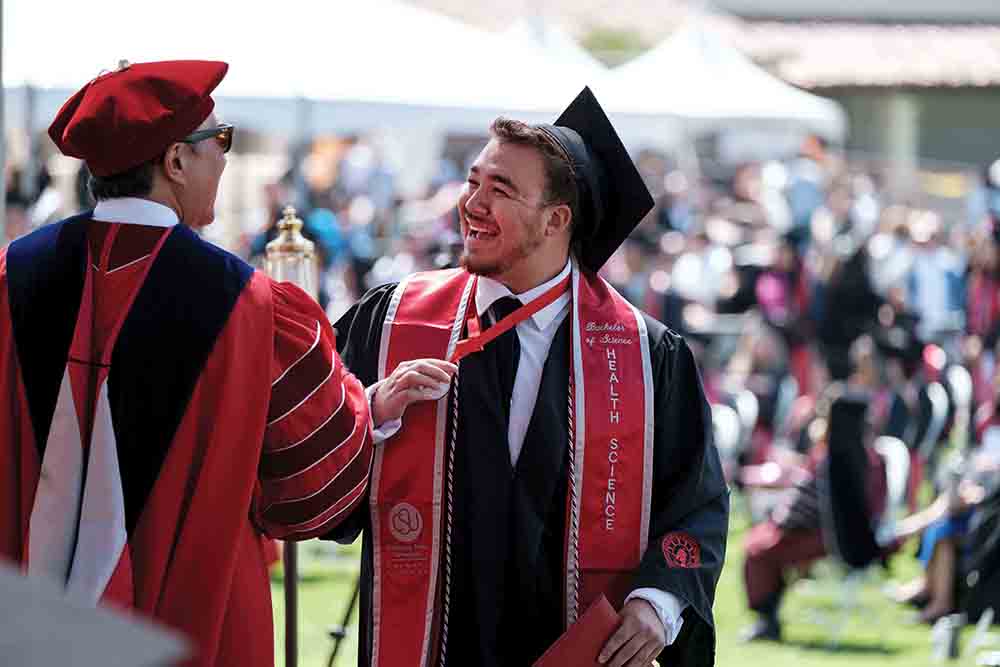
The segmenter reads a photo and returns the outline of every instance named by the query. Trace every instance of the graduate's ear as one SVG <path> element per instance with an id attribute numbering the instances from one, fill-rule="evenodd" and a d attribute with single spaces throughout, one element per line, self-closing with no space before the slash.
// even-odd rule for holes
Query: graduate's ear
<path id="1" fill-rule="evenodd" d="M 184 185 L 187 180 L 184 167 L 186 157 L 185 150 L 187 146 L 181 143 L 175 143 L 170 145 L 165 153 L 162 165 L 165 176 L 169 182 Z"/>
<path id="2" fill-rule="evenodd" d="M 546 236 L 555 236 L 561 233 L 569 233 L 572 220 L 572 211 L 568 204 L 562 203 L 558 204 L 550 205 L 548 217 L 545 223 L 545 227 L 544 232 Z"/>

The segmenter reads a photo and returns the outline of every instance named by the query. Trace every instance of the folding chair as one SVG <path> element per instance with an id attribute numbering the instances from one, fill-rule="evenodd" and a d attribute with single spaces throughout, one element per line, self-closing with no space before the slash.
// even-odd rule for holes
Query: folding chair
<path id="1" fill-rule="evenodd" d="M 971 375 L 967 369 L 960 365 L 951 365 L 946 372 L 946 380 L 955 410 L 955 422 L 952 428 L 952 445 L 959 451 L 964 452 L 971 441 L 972 422 L 973 384 Z"/>
<path id="2" fill-rule="evenodd" d="M 867 489 L 869 462 L 863 439 L 866 401 L 858 397 L 842 396 L 832 403 L 829 422 L 828 457 L 818 470 L 821 527 L 826 548 L 835 573 L 828 586 L 815 582 L 812 588 L 837 599 L 835 616 L 815 609 L 811 615 L 820 624 L 831 629 L 831 647 L 838 646 L 852 614 L 861 612 L 870 617 L 870 623 L 877 623 L 874 608 L 863 608 L 860 604 L 860 595 L 866 583 L 875 579 L 874 567 L 881 564 L 882 549 L 875 535 L 886 531 L 878 526 L 873 526 L 869 520 Z M 899 512 L 905 497 L 905 481 L 909 471 L 909 452 L 899 439 L 888 437 L 878 439 L 874 448 L 885 464 L 887 495 L 887 505 L 882 521 L 886 521 L 891 512 Z"/>
<path id="3" fill-rule="evenodd" d="M 908 512 L 907 497 L 910 469 L 910 454 L 905 444 L 898 438 L 891 436 L 880 436 L 874 443 L 874 449 L 884 462 L 886 474 L 886 506 L 876 529 L 876 541 L 883 548 L 895 542 L 895 526 Z"/>
<path id="4" fill-rule="evenodd" d="M 741 444 L 744 452 L 749 450 L 751 446 L 753 433 L 759 418 L 759 402 L 756 396 L 749 389 L 744 389 L 736 394 L 734 398 L 734 406 L 740 418 L 741 428 Z"/>
<path id="5" fill-rule="evenodd" d="M 924 392 L 929 405 L 929 421 L 918 446 L 919 453 L 926 464 L 930 462 L 934 455 L 947 420 L 949 405 L 949 399 L 946 391 L 940 383 L 934 382 L 927 385 Z"/>
<path id="6" fill-rule="evenodd" d="M 711 408 L 715 443 L 720 455 L 727 478 L 731 480 L 738 468 L 739 457 L 743 450 L 742 425 L 737 411 L 731 406 L 724 404 L 713 404 Z"/>
<path id="7" fill-rule="evenodd" d="M 779 384 L 777 395 L 773 421 L 776 439 L 787 437 L 789 425 L 788 422 L 794 404 L 799 395 L 799 384 L 795 377 L 791 375 L 786 375 Z"/>

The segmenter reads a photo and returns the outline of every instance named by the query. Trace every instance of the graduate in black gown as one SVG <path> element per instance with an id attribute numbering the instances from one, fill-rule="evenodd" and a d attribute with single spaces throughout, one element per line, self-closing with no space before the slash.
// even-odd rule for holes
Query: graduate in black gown
<path id="1" fill-rule="evenodd" d="M 444 634 L 433 632 L 430 664 L 528 667 L 566 630 L 564 589 L 567 491 L 569 475 L 567 393 L 571 375 L 572 325 L 570 294 L 564 295 L 461 362 L 459 388 L 448 401 L 458 412 L 454 454 L 454 519 L 447 593 L 440 582 L 435 593 L 436 609 L 447 603 L 449 626 Z M 534 126 L 498 118 L 491 128 L 493 137 L 474 164 L 458 204 L 465 243 L 463 269 L 480 276 L 471 300 L 486 326 L 502 319 L 511 294 L 525 303 L 557 283 L 577 265 L 591 277 L 648 211 L 652 201 L 620 140 L 587 89 L 553 126 Z M 714 665 L 715 639 L 712 605 L 725 554 L 729 498 L 712 435 L 711 418 L 694 358 L 684 339 L 644 313 L 652 380 L 652 478 L 648 512 L 648 545 L 630 579 L 621 625 L 600 656 L 611 666 L 640 667 L 659 657 L 662 665 Z M 349 369 L 368 387 L 373 407 L 377 447 L 394 447 L 392 432 L 407 429 L 407 405 L 446 386 L 456 367 L 444 361 L 416 359 L 379 382 L 380 362 L 384 365 L 386 320 L 396 306 L 397 284 L 372 289 L 336 323 L 338 350 Z M 373 557 L 373 509 L 365 504 L 328 537 L 346 543 L 363 534 L 359 665 L 379 663 L 377 642 L 392 642 L 392 629 L 384 629 L 380 640 L 373 636 L 373 586 L 379 567 Z"/>

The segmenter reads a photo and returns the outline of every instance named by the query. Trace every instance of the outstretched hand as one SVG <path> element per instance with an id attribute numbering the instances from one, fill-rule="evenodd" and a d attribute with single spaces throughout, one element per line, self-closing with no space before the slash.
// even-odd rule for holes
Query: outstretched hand
<path id="1" fill-rule="evenodd" d="M 452 377 L 457 370 L 457 365 L 438 359 L 418 359 L 400 363 L 385 381 L 378 386 L 372 399 L 372 417 L 376 427 L 386 422 L 401 418 L 409 404 L 424 400 L 438 400 L 447 393 Z"/>
<path id="2" fill-rule="evenodd" d="M 607 642 L 598 657 L 599 662 L 610 667 L 648 667 L 664 648 L 666 641 L 664 625 L 658 614 L 649 602 L 640 598 L 634 598 L 625 604 L 621 612 L 622 621 L 618 629 Z"/>

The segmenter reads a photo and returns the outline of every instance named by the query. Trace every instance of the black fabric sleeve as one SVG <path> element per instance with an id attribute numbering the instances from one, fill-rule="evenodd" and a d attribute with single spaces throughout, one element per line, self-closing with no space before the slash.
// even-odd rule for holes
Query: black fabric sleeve
<path id="1" fill-rule="evenodd" d="M 713 439 L 711 414 L 692 352 L 684 340 L 647 316 L 654 378 L 654 470 L 649 545 L 635 576 L 633 588 L 652 587 L 671 593 L 687 604 L 682 630 L 676 641 L 660 654 L 661 665 L 713 666 L 715 657 L 715 633 L 712 609 L 716 588 L 724 562 L 728 524 L 729 496 L 720 461 Z M 668 560 L 665 553 L 679 545 L 686 547 L 685 558 Z"/>
<path id="2" fill-rule="evenodd" d="M 378 363 L 382 328 L 396 284 L 388 284 L 370 290 L 334 324 L 337 350 L 344 364 L 360 381 L 366 388 L 378 380 Z M 332 531 L 321 538 L 347 544 L 354 542 L 367 524 L 369 503 L 367 495 L 354 511 Z"/>
<path id="3" fill-rule="evenodd" d="M 337 350 L 346 367 L 367 387 L 377 381 L 379 352 L 383 325 L 396 284 L 391 283 L 370 290 L 342 316 L 335 324 Z"/>

